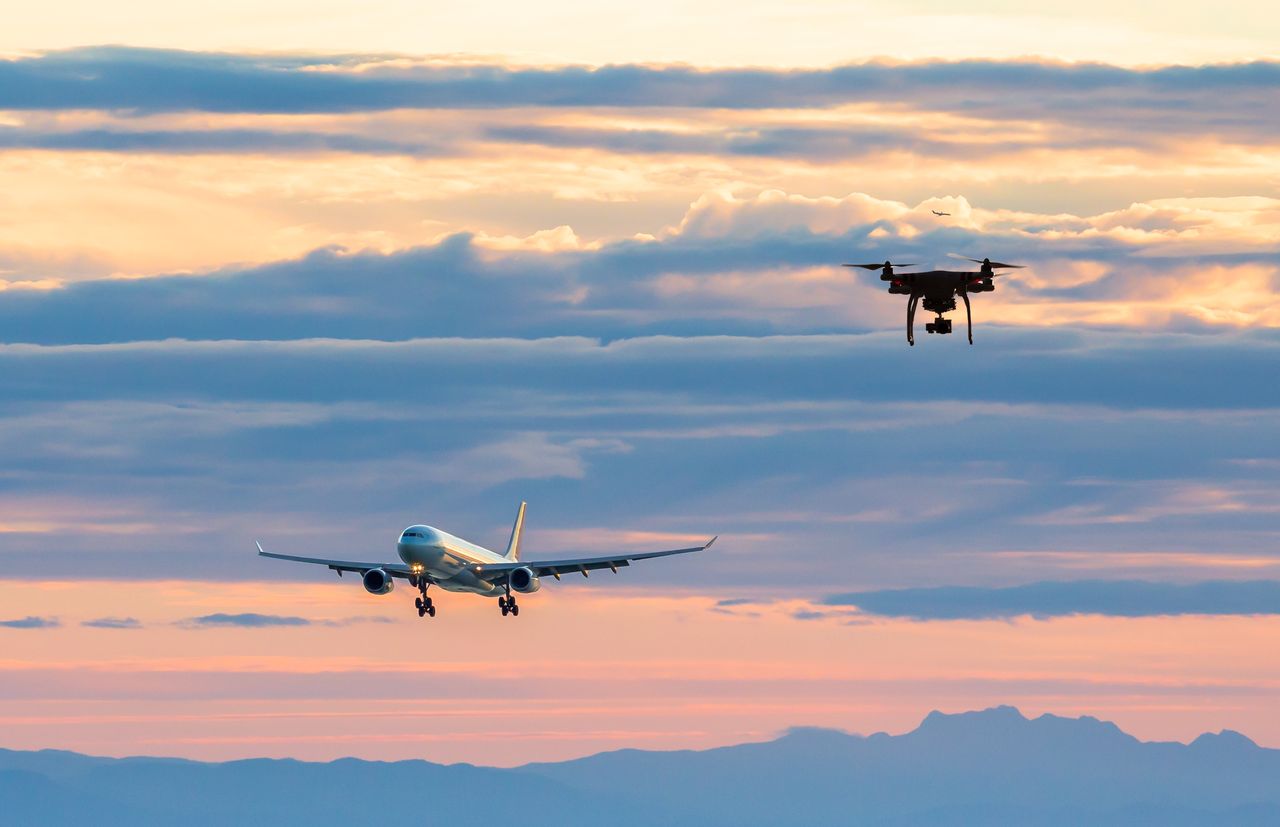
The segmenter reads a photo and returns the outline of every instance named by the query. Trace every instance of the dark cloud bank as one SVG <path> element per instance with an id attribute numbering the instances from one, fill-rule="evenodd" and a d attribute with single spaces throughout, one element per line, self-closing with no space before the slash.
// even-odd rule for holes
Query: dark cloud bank
<path id="1" fill-rule="evenodd" d="M 954 586 L 866 591 L 829 596 L 823 604 L 834 606 L 854 606 L 870 614 L 919 620 L 1004 619 L 1025 616 L 1041 619 L 1089 614 L 1128 618 L 1177 615 L 1280 615 L 1280 581 L 1213 581 L 1185 584 L 1122 580 L 1087 580 L 1036 583 L 1010 587 L 976 587 Z"/>
<path id="2" fill-rule="evenodd" d="M 54 290 L 8 290 L 0 298 L 0 341 L 46 344 L 98 343 L 176 338 L 273 340 L 305 338 L 536 337 L 579 335 L 609 339 L 649 335 L 745 335 L 844 332 L 851 328 L 842 315 L 819 305 L 790 312 L 728 292 L 703 289 L 702 281 L 726 272 L 763 273 L 836 265 L 851 258 L 911 256 L 936 259 L 938 249 L 980 251 L 1025 263 L 1069 257 L 1099 262 L 1108 269 L 1101 279 L 1074 288 L 1035 287 L 1013 280 L 1001 284 L 1002 294 L 1059 301 L 1121 301 L 1134 295 L 1148 279 L 1160 280 L 1174 268 L 1252 264 L 1274 268 L 1280 257 L 1270 251 L 1191 256 L 1164 260 L 1145 255 L 1146 249 L 1103 236 L 1057 238 L 1054 227 L 1033 228 L 1021 233 L 982 233 L 952 227 L 906 236 L 887 221 L 872 221 L 837 234 L 786 227 L 745 236 L 703 237 L 691 232 L 654 242 L 619 241 L 594 250 L 492 252 L 476 246 L 468 234 L 457 234 L 436 244 L 388 254 L 321 249 L 299 259 L 205 274 L 79 281 Z M 665 293 L 660 280 L 673 273 L 692 279 L 687 295 Z M 873 276 L 852 274 L 844 284 L 871 297 L 880 286 Z M 1188 317 L 1180 322 L 1184 329 L 1202 329 L 1204 324 Z M 774 291 L 797 290 L 797 285 L 776 284 Z M 48 273 L 30 272 L 23 276 L 42 279 Z M 981 323 L 982 301 L 974 312 Z"/>
<path id="3" fill-rule="evenodd" d="M 588 68 L 511 69 L 499 66 L 353 68 L 356 64 L 377 62 L 384 57 L 252 55 L 103 47 L 71 50 L 0 62 L 0 108 L 244 112 L 343 112 L 411 108 L 472 108 L 525 106 L 573 107 L 590 106 L 747 108 L 810 107 L 861 101 L 901 101 L 930 97 L 951 108 L 979 112 L 1014 112 L 1020 106 L 1039 107 L 1045 97 L 1067 100 L 1084 94 L 1103 104 L 1110 95 L 1116 102 L 1150 111 L 1193 98 L 1219 110 L 1225 98 L 1274 94 L 1280 83 L 1280 64 L 1265 62 L 1213 66 L 1134 69 L 1095 64 L 976 61 L 854 65 L 815 70 L 723 69 L 622 65 Z"/>

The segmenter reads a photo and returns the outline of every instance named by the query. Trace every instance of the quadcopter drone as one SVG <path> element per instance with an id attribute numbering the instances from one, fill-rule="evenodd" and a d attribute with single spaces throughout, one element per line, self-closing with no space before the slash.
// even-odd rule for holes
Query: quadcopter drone
<path id="1" fill-rule="evenodd" d="M 965 304 L 968 323 L 968 342 L 973 345 L 972 316 L 969 293 L 994 292 L 993 277 L 1000 275 L 997 269 L 1020 269 L 1024 266 L 968 258 L 961 256 L 953 256 L 982 265 L 979 272 L 935 270 L 904 274 L 897 274 L 894 269 L 916 266 L 912 264 L 896 264 L 886 261 L 882 264 L 846 264 L 842 266 L 881 271 L 881 281 L 889 282 L 888 293 L 909 296 L 907 308 L 907 341 L 914 347 L 914 320 L 916 308 L 922 297 L 925 310 L 936 313 L 935 320 L 926 324 L 927 333 L 944 335 L 952 333 L 952 321 L 942 315 L 957 308 L 955 298 L 958 294 Z"/>

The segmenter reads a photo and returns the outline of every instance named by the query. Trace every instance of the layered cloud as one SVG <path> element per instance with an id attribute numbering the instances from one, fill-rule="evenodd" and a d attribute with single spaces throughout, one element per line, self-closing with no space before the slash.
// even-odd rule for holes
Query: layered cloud
<path id="1" fill-rule="evenodd" d="M 1251 235 L 1245 211 L 1205 199 L 1274 195 L 1262 183 L 1276 177 L 1275 63 L 1142 68 L 1028 61 L 868 62 L 822 69 L 722 69 L 653 65 L 519 67 L 498 62 L 385 55 L 317 55 L 200 53 L 112 47 L 36 54 L 0 61 L 0 171 L 13 198 L 0 209 L 0 279 L 29 289 L 92 275 L 161 275 L 291 259 L 316 249 L 407 250 L 456 233 L 515 244 L 566 227 L 587 246 L 656 234 L 707 193 L 732 192 L 747 200 L 770 189 L 842 200 L 850 191 L 870 193 L 883 204 L 922 205 L 944 193 L 956 193 L 1046 242 L 1063 232 L 1052 252 L 1086 271 L 1095 261 L 1075 262 L 1071 239 L 1091 231 L 1124 243 L 1180 242 L 1182 254 L 1223 254 L 1222 212 L 1238 212 L 1237 236 Z M 1117 301 L 1100 312 L 1062 314 L 1069 320 L 1097 324 L 1175 323 L 1179 311 L 1158 305 L 1129 318 Z M 1270 310 L 1253 312 L 1257 291 L 1252 285 L 1233 307 L 1205 309 L 1210 324 L 1271 317 Z M 999 224 L 951 220 L 918 229 L 992 231 Z M 1266 278 L 1227 267 L 1214 280 Z M 1251 231 L 1257 238 L 1272 221 L 1261 215 Z M 923 234 L 922 240 L 940 242 L 970 240 Z M 763 265 L 770 251 L 751 250 Z"/>
<path id="2" fill-rule="evenodd" d="M 77 562 L 82 576 L 249 578 L 330 576 L 254 558 L 253 538 L 276 550 L 395 560 L 391 539 L 402 526 L 425 520 L 487 545 L 502 545 L 516 502 L 531 501 L 530 554 L 675 547 L 719 533 L 718 552 L 672 566 L 635 567 L 617 581 L 732 592 L 747 588 L 787 591 L 958 582 L 995 583 L 1088 569 L 1091 576 L 1248 577 L 1274 555 L 1277 399 L 1272 383 L 1239 381 L 1238 373 L 1266 375 L 1280 345 L 1271 333 L 1169 334 L 987 328 L 978 347 L 931 339 L 909 350 L 896 334 L 765 337 L 653 337 L 604 343 L 588 339 L 441 339 L 404 341 L 163 342 L 0 348 L 0 367 L 14 391 L 4 403 L 0 447 L 6 457 L 6 496 L 0 508 L 0 547 L 8 571 L 36 576 L 55 565 L 63 537 L 91 533 L 95 548 Z"/>
<path id="3" fill-rule="evenodd" d="M 361 153 L 379 155 L 406 155 L 421 156 L 446 154 L 445 148 L 438 144 L 381 139 L 355 134 L 255 129 L 160 130 L 84 129 L 48 131 L 0 127 L 0 150 L 25 149 L 95 152 L 196 154 L 203 153 Z"/>
<path id="4" fill-rule="evenodd" d="M 1181 584 L 1125 580 L 1044 582 L 1000 588 L 951 586 L 882 590 L 832 595 L 823 602 L 829 606 L 853 606 L 868 614 L 922 620 L 987 620 L 1029 616 L 1039 619 L 1088 614 L 1128 618 L 1177 615 L 1280 615 L 1280 581 L 1216 581 Z"/>
<path id="5" fill-rule="evenodd" d="M 46 53 L 0 61 L 0 149 L 149 154 L 229 153 L 274 156 L 341 153 L 485 159 L 510 163 L 514 144 L 566 155 L 698 156 L 732 164 L 745 157 L 824 165 L 933 160 L 929 173 L 945 180 L 949 163 L 998 162 L 1042 176 L 1048 167 L 1072 167 L 1073 177 L 1130 175 L 1156 157 L 1190 175 L 1274 170 L 1264 156 L 1280 125 L 1269 102 L 1280 85 L 1280 64 L 1266 62 L 1146 68 L 1022 61 L 869 62 L 823 69 L 701 69 L 688 66 L 621 65 L 531 68 L 374 55 L 311 55 L 206 53 L 105 47 Z"/>
<path id="6" fill-rule="evenodd" d="M 693 203 L 679 223 L 653 237 L 586 245 L 570 231 L 513 239 L 455 235 L 429 245 L 391 253 L 319 250 L 299 260 L 195 275 L 47 283 L 11 282 L 0 305 L 0 329 L 9 341 L 44 343 L 105 342 L 145 339 L 280 339 L 318 337 L 398 339 L 422 336 L 515 336 L 584 335 L 610 338 L 650 334 L 724 334 L 864 330 L 901 325 L 902 302 L 883 296 L 875 276 L 838 267 L 842 260 L 911 259 L 950 269 L 972 267 L 938 254 L 947 249 L 1027 263 L 1032 269 L 1003 276 L 999 291 L 976 301 L 978 318 L 1029 326 L 1070 324 L 1179 328 L 1272 326 L 1280 316 L 1273 235 L 1280 222 L 1280 202 L 1264 198 L 1164 200 L 1094 216 L 1048 215 L 975 208 L 962 198 L 937 198 L 913 205 L 855 194 L 840 198 L 808 198 L 770 190 L 747 199 L 716 192 Z M 953 213 L 948 222 L 938 222 L 934 209 Z"/>
<path id="7" fill-rule="evenodd" d="M 1081 122 L 1124 113 L 1159 113 L 1166 120 L 1179 110 L 1207 114 L 1235 111 L 1243 103 L 1261 103 L 1280 86 L 1280 67 L 1273 63 L 1139 69 L 1103 65 L 980 61 L 858 64 L 822 70 L 718 69 L 624 65 L 598 67 L 510 68 L 499 65 L 414 63 L 395 56 L 246 55 L 105 47 L 54 52 L 0 62 L 0 109 L 101 109 L 154 111 L 273 112 L 348 112 L 411 108 L 570 107 L 808 108 L 859 102 L 927 101 L 933 107 L 988 117 L 1025 117 L 1059 105 L 1061 119 Z M 1276 116 L 1260 106 L 1251 117 L 1265 124 Z M 1087 115 L 1077 104 L 1086 99 L 1091 103 Z"/>

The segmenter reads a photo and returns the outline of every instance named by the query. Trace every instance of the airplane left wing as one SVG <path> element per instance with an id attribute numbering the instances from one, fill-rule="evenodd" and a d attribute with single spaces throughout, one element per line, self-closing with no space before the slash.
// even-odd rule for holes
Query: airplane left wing
<path id="1" fill-rule="evenodd" d="M 381 569 L 395 577 L 408 578 L 410 574 L 410 568 L 402 563 L 379 563 L 336 560 L 321 558 L 315 558 L 266 552 L 259 543 L 255 541 L 260 556 L 288 561 L 324 565 L 340 574 L 344 571 L 363 573 L 372 569 Z"/>
<path id="2" fill-rule="evenodd" d="M 703 551 L 714 543 L 717 537 L 713 537 L 701 546 L 652 552 L 643 552 L 605 556 L 539 561 L 519 561 L 499 563 L 478 563 L 467 566 L 471 571 L 488 581 L 495 582 L 516 569 L 525 568 L 531 569 L 537 577 L 550 576 L 560 579 L 562 574 L 586 573 L 593 570 L 608 569 L 615 571 L 619 568 L 628 566 L 634 561 Z"/>

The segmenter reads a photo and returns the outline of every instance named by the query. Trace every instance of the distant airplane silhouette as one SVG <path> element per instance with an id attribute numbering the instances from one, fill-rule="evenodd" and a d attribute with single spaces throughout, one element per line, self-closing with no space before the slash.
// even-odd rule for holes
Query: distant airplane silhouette
<path id="1" fill-rule="evenodd" d="M 949 216 L 952 215 L 948 212 L 942 212 L 935 210 L 931 210 L 932 213 L 937 216 Z"/>

